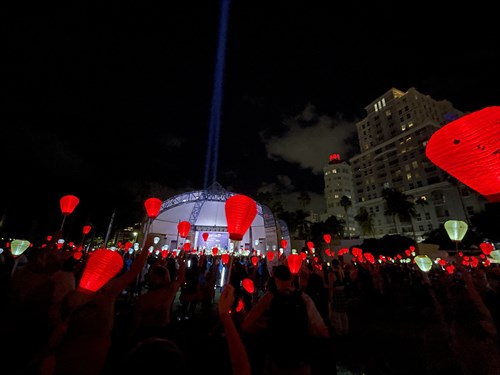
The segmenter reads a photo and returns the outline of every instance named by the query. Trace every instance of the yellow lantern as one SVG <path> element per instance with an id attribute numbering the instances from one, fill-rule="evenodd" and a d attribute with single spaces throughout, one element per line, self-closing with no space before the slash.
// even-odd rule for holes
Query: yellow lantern
<path id="1" fill-rule="evenodd" d="M 13 257 L 18 257 L 24 253 L 26 249 L 30 246 L 30 242 L 26 240 L 22 240 L 16 239 L 11 242 L 10 246 L 10 250 Z"/>
<path id="2" fill-rule="evenodd" d="M 500 261 L 500 250 L 494 250 L 489 254 L 490 256 L 491 257 L 497 261 Z"/>
<path id="3" fill-rule="evenodd" d="M 432 267 L 433 263 L 431 259 L 426 255 L 418 255 L 414 258 L 415 260 L 415 262 L 419 268 L 421 270 L 424 272 L 428 272 Z"/>
<path id="4" fill-rule="evenodd" d="M 468 230 L 468 226 L 465 222 L 457 220 L 449 220 L 444 223 L 444 226 L 450 239 L 453 241 L 460 242 L 463 238 Z"/>

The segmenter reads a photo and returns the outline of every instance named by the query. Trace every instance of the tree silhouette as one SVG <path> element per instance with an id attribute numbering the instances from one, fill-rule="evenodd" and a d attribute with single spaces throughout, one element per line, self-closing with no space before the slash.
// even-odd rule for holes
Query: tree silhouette
<path id="1" fill-rule="evenodd" d="M 392 188 L 384 188 L 382 192 L 382 196 L 386 203 L 386 209 L 384 214 L 388 216 L 392 216 L 396 232 L 396 234 L 400 234 L 399 228 L 396 221 L 405 222 L 409 222 L 413 225 L 412 218 L 416 216 L 415 204 L 412 202 L 410 197 L 396 189 Z"/>
<path id="2" fill-rule="evenodd" d="M 364 236 L 365 235 L 374 235 L 374 230 L 373 215 L 368 212 L 363 206 L 362 208 L 360 208 L 358 213 L 354 218 L 358 224 Z"/>

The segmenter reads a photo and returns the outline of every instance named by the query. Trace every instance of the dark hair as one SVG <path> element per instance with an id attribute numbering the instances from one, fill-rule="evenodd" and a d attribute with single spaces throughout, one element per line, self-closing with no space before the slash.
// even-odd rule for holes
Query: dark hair
<path id="1" fill-rule="evenodd" d="M 158 366 L 159 361 L 167 363 L 168 373 L 172 375 L 187 375 L 189 368 L 185 353 L 182 350 L 175 342 L 164 338 L 156 337 L 150 337 L 139 342 L 130 350 L 126 354 L 124 359 L 123 366 L 120 373 L 124 375 L 143 373 L 154 373 Z"/>
<path id="2" fill-rule="evenodd" d="M 282 281 L 286 281 L 291 280 L 292 277 L 291 272 L 288 266 L 286 265 L 279 265 L 274 268 L 273 272 L 273 276 L 278 279 Z"/>

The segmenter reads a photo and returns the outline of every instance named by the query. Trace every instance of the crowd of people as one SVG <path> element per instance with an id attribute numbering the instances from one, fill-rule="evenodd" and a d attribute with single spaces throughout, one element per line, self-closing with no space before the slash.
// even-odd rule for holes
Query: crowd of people
<path id="1" fill-rule="evenodd" d="M 497 264 L 464 265 L 460 258 L 453 259 L 454 272 L 448 272 L 438 265 L 426 273 L 410 262 L 364 262 L 354 258 L 335 257 L 329 261 L 306 255 L 298 272 L 292 272 L 283 253 L 271 263 L 263 256 L 255 262 L 248 256 L 234 255 L 227 265 L 219 257 L 196 251 L 173 253 L 163 256 L 150 251 L 153 243 L 145 243 L 142 249 L 133 253 L 117 249 L 123 258 L 123 268 L 95 292 L 82 289 L 79 284 L 92 252 L 76 257 L 74 251 L 57 248 L 57 234 L 46 246 L 29 249 L 21 263 L 6 254 L 2 257 L 1 336 L 6 344 L 2 352 L 2 373 L 9 375 L 59 375 L 70 374 L 101 375 L 118 373 L 135 374 L 164 366 L 168 374 L 189 374 L 214 368 L 218 373 L 263 375 L 274 374 L 338 374 L 344 364 L 353 373 L 424 374 L 442 373 L 491 375 L 500 373 L 500 342 L 497 331 L 500 315 L 500 269 Z M 392 316 L 404 305 L 409 307 L 408 319 L 414 321 L 424 320 L 419 330 L 405 332 L 407 343 L 434 343 L 421 353 L 422 363 L 392 369 L 386 363 L 384 371 L 363 357 L 370 350 L 379 353 L 384 340 L 371 337 L 373 348 L 363 349 L 363 336 L 370 337 L 368 325 L 360 331 L 360 315 L 366 320 Z M 433 349 L 438 347 L 446 360 L 435 360 Z M 245 280 L 251 280 L 252 289 L 243 286 Z"/>

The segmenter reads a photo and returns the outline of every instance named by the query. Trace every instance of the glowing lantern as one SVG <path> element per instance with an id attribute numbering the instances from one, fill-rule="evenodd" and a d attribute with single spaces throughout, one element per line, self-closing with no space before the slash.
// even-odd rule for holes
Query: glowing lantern
<path id="1" fill-rule="evenodd" d="M 123 257 L 117 252 L 106 249 L 97 249 L 88 260 L 83 272 L 77 289 L 86 293 L 94 293 L 107 283 L 112 278 L 118 274 L 123 269 Z"/>
<path id="2" fill-rule="evenodd" d="M 331 239 L 331 235 L 329 234 L 324 234 L 323 237 L 324 241 L 328 244 L 330 244 Z"/>
<path id="3" fill-rule="evenodd" d="M 492 106 L 473 112 L 443 126 L 432 135 L 427 144 L 425 152 L 428 158 L 439 167 L 466 185 L 480 193 L 490 202 L 500 202 L 500 159 L 498 155 L 500 136 L 500 106 Z"/>
<path id="4" fill-rule="evenodd" d="M 293 254 L 289 254 L 287 259 L 288 261 L 288 267 L 289 267 L 292 274 L 298 274 L 299 271 L 301 267 L 303 259 L 302 258 L 299 254 L 291 253 Z"/>
<path id="5" fill-rule="evenodd" d="M 60 229 L 62 232 L 62 230 L 66 217 L 71 214 L 79 203 L 79 198 L 73 195 L 67 195 L 60 198 L 60 208 L 63 215 L 63 218 Z"/>
<path id="6" fill-rule="evenodd" d="M 373 264 L 375 263 L 375 259 L 373 255 L 371 253 L 367 252 L 363 254 L 365 258 L 369 263 Z"/>
<path id="7" fill-rule="evenodd" d="M 257 213 L 257 205 L 254 200 L 244 195 L 233 195 L 226 200 L 225 207 L 225 211 L 228 231 L 229 233 L 229 238 L 234 241 L 241 241 L 244 235 L 250 227 Z"/>
<path id="8" fill-rule="evenodd" d="M 500 250 L 493 250 L 490 254 L 490 256 L 494 259 L 498 261 L 500 261 Z"/>
<path id="9" fill-rule="evenodd" d="M 257 256 L 253 256 L 251 257 L 251 261 L 254 267 L 255 266 L 256 266 L 258 262 L 258 258 L 259 259 Z"/>
<path id="10" fill-rule="evenodd" d="M 307 256 L 306 252 L 301 252 L 300 255 L 303 261 L 304 260 L 308 257 Z"/>
<path id="11" fill-rule="evenodd" d="M 268 251 L 266 254 L 268 261 L 270 261 L 270 262 L 274 259 L 275 253 L 272 251 Z"/>
<path id="12" fill-rule="evenodd" d="M 238 301 L 238 304 L 235 310 L 237 312 L 241 312 L 239 311 L 243 310 L 244 306 L 244 304 L 242 300 L 240 298 Z"/>
<path id="13" fill-rule="evenodd" d="M 189 242 L 185 242 L 187 243 L 184 243 L 183 248 L 184 251 L 190 251 L 191 247 L 191 244 Z"/>
<path id="14" fill-rule="evenodd" d="M 449 237 L 452 241 L 459 242 L 462 240 L 466 233 L 468 229 L 468 225 L 465 222 L 457 220 L 449 220 L 444 223 L 444 225 L 445 229 Z"/>
<path id="15" fill-rule="evenodd" d="M 332 256 L 330 248 L 326 248 L 328 249 L 325 249 L 325 254 L 326 256 L 330 257 Z"/>
<path id="16" fill-rule="evenodd" d="M 493 244 L 486 242 L 481 242 L 479 246 L 482 251 L 485 255 L 490 255 L 490 254 L 494 249 L 494 248 Z"/>
<path id="17" fill-rule="evenodd" d="M 218 249 L 217 247 L 213 247 L 212 249 L 212 253 L 215 257 L 218 253 Z"/>
<path id="18" fill-rule="evenodd" d="M 280 243 L 282 248 L 284 249 L 286 248 L 288 243 L 286 239 L 282 239 Z"/>
<path id="19" fill-rule="evenodd" d="M 432 267 L 433 262 L 432 261 L 427 255 L 418 255 L 414 258 L 415 260 L 415 262 L 421 271 L 428 272 Z"/>
<path id="20" fill-rule="evenodd" d="M 208 240 L 209 234 L 210 233 L 204 232 L 202 235 L 203 240 L 206 242 Z"/>
<path id="21" fill-rule="evenodd" d="M 18 257 L 24 253 L 26 249 L 30 246 L 30 242 L 27 240 L 23 240 L 15 239 L 17 240 L 13 240 L 10 244 L 10 251 L 12 256 L 14 257 Z"/>
<path id="22" fill-rule="evenodd" d="M 314 247 L 314 243 L 312 241 L 308 241 L 306 244 L 309 250 L 310 250 L 311 252 Z"/>
<path id="23" fill-rule="evenodd" d="M 71 214 L 79 203 L 79 198 L 73 195 L 65 195 L 67 196 L 63 196 L 60 200 L 60 208 L 63 215 L 67 215 Z"/>
<path id="24" fill-rule="evenodd" d="M 353 246 L 352 251 L 353 256 L 358 257 L 360 257 L 362 254 L 362 249 L 360 248 L 354 247 Z"/>
<path id="25" fill-rule="evenodd" d="M 453 274 L 455 269 L 455 266 L 453 264 L 449 264 L 445 266 L 445 268 L 448 273 L 449 274 Z"/>
<path id="26" fill-rule="evenodd" d="M 228 264 L 229 260 L 229 254 L 227 253 L 225 253 L 221 255 L 221 259 L 224 265 Z"/>
<path id="27" fill-rule="evenodd" d="M 254 289 L 254 284 L 253 280 L 249 278 L 246 278 L 242 280 L 242 286 L 246 292 L 247 291 L 250 294 L 254 293 L 255 287 Z"/>
<path id="28" fill-rule="evenodd" d="M 78 251 L 73 254 L 73 258 L 76 260 L 80 260 L 83 254 L 82 251 Z"/>
<path id="29" fill-rule="evenodd" d="M 182 238 L 186 238 L 188 236 L 191 226 L 190 222 L 188 221 L 180 221 L 177 226 L 177 227 L 179 234 Z"/>
<path id="30" fill-rule="evenodd" d="M 148 217 L 152 220 L 154 220 L 158 215 L 161 208 L 162 202 L 160 199 L 156 198 L 149 198 L 145 200 L 144 204 Z"/>
<path id="31" fill-rule="evenodd" d="M 90 231 L 93 228 L 89 225 L 85 225 L 84 224 L 83 229 L 82 231 L 84 235 L 87 235 Z"/>

